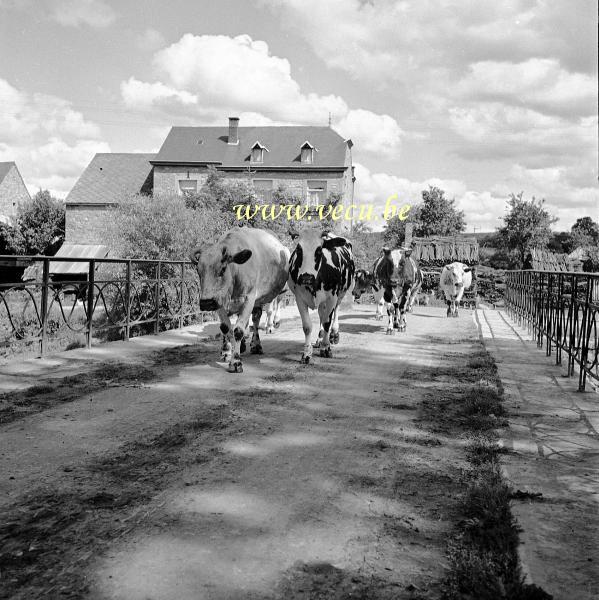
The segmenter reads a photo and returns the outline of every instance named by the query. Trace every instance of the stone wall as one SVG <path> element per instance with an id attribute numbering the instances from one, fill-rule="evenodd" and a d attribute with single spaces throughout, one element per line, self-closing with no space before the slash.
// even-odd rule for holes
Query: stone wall
<path id="1" fill-rule="evenodd" d="M 274 190 L 281 185 L 305 201 L 307 194 L 307 180 L 323 180 L 327 182 L 327 194 L 333 192 L 343 194 L 345 201 L 349 200 L 351 196 L 351 168 L 348 168 L 349 176 L 347 172 L 332 173 L 328 172 L 285 172 L 261 170 L 253 172 L 250 177 L 246 171 L 225 172 L 225 180 L 230 181 L 272 180 Z M 154 171 L 154 194 L 166 194 L 179 193 L 179 180 L 197 180 L 197 188 L 199 192 L 207 177 L 207 171 L 205 167 L 183 167 L 155 166 Z"/>
<path id="2" fill-rule="evenodd" d="M 16 167 L 12 166 L 0 184 L 0 215 L 12 217 L 16 217 L 18 204 L 29 201 L 31 198 Z"/>
<path id="3" fill-rule="evenodd" d="M 65 242 L 77 244 L 101 244 L 108 245 L 107 233 L 114 219 L 112 211 L 116 205 L 80 205 L 66 204 L 66 221 Z"/>

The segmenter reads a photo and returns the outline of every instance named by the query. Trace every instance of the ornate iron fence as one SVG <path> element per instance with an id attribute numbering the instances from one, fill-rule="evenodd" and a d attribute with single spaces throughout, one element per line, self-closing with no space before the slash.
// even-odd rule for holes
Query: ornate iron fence
<path id="1" fill-rule="evenodd" d="M 78 335 L 84 336 L 87 347 L 91 347 L 93 336 L 103 336 L 108 339 L 128 339 L 132 335 L 143 333 L 157 333 L 161 330 L 179 328 L 188 323 L 201 321 L 212 314 L 199 311 L 199 282 L 191 263 L 180 261 L 167 261 L 73 258 L 0 256 L 0 264 L 29 266 L 28 271 L 33 272 L 33 280 L 0 284 L 0 347 L 13 349 L 17 346 L 37 346 L 36 354 L 41 355 L 53 347 L 58 348 L 60 340 Z M 51 263 L 87 263 L 85 276 L 69 275 L 67 279 L 58 281 L 51 276 Z"/>
<path id="2" fill-rule="evenodd" d="M 570 377 L 574 374 L 575 366 L 579 366 L 579 391 L 585 391 L 587 377 L 599 382 L 599 338 L 598 334 L 599 308 L 599 274 L 539 271 L 513 271 L 506 273 L 506 305 L 511 316 L 521 324 L 527 324 L 530 333 L 536 338 L 538 347 L 545 347 L 547 356 L 551 356 L 555 349 L 556 364 L 562 364 L 562 353 L 566 352 L 568 359 L 567 372 Z"/>

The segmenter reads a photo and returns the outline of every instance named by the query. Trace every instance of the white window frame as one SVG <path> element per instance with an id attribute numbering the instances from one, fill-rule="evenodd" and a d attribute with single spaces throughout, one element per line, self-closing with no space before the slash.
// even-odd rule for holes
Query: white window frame
<path id="1" fill-rule="evenodd" d="M 326 204 L 328 182 L 325 180 L 307 180 L 307 205 L 317 207 Z M 324 184 L 322 185 L 314 185 L 316 184 Z"/>
<path id="2" fill-rule="evenodd" d="M 179 179 L 178 182 L 178 195 L 187 195 L 196 194 L 198 190 L 198 179 Z M 181 184 L 194 184 L 194 189 L 185 189 Z"/>
<path id="3" fill-rule="evenodd" d="M 257 197 L 260 201 L 265 203 L 272 202 L 272 194 L 274 190 L 274 179 L 263 179 L 257 178 L 259 179 L 253 179 L 252 182 Z M 270 182 L 271 186 L 269 189 L 265 188 L 258 190 L 256 187 L 256 182 Z M 259 191 L 267 191 L 270 197 L 261 198 L 258 194 Z"/>

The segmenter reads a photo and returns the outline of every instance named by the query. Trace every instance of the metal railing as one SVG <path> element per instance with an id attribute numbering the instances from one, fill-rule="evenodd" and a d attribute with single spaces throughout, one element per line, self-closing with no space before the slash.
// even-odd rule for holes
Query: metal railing
<path id="1" fill-rule="evenodd" d="M 94 335 L 109 339 L 128 339 L 132 335 L 144 333 L 157 333 L 162 330 L 179 328 L 191 322 L 201 322 L 211 314 L 199 310 L 199 282 L 192 264 L 184 261 L 66 258 L 31 256 L 24 257 L 0 256 L 0 264 L 34 267 L 34 279 L 29 281 L 0 283 L 0 347 L 13 350 L 18 346 L 31 348 L 37 344 L 37 355 L 42 355 L 51 349 L 63 349 L 59 342 L 78 336 L 85 336 L 85 345 L 90 349 Z M 52 276 L 51 271 L 57 263 L 87 263 L 83 275 Z"/>
<path id="2" fill-rule="evenodd" d="M 507 310 L 520 325 L 526 324 L 538 347 L 545 347 L 547 356 L 551 356 L 555 349 L 556 365 L 562 365 L 562 352 L 566 353 L 568 358 L 567 375 L 572 376 L 577 365 L 579 369 L 579 391 L 585 391 L 587 377 L 599 382 L 599 341 L 598 332 L 599 310 L 599 274 L 567 272 L 532 271 L 513 271 L 506 273 L 506 284 L 505 297 Z"/>

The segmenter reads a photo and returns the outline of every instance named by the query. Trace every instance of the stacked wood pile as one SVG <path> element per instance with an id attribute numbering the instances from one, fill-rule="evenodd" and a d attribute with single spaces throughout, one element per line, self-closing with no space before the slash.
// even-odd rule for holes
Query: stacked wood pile
<path id="1" fill-rule="evenodd" d="M 434 267 L 442 267 L 452 262 L 461 262 L 470 266 L 478 264 L 479 258 L 479 249 L 477 240 L 473 238 L 462 238 L 455 236 L 436 236 L 425 238 L 413 238 L 412 241 L 415 245 L 412 256 L 420 265 L 424 269 Z"/>
<path id="2" fill-rule="evenodd" d="M 424 279 L 422 288 L 424 292 L 433 291 L 441 298 L 438 292 L 440 274 L 444 266 L 453 262 L 460 262 L 470 266 L 478 266 L 479 258 L 479 247 L 476 239 L 456 236 L 432 236 L 422 238 L 416 237 L 411 239 L 413 250 L 412 257 L 416 260 L 423 272 Z M 475 304 L 477 297 L 477 278 L 475 270 L 471 288 L 464 293 L 463 304 Z"/>
<path id="3" fill-rule="evenodd" d="M 533 248 L 530 255 L 531 264 L 526 264 L 526 268 L 530 268 L 534 270 L 553 271 L 560 271 L 565 272 L 573 270 L 573 261 L 568 254 L 562 254 L 554 253 L 550 251 L 541 249 Z"/>

